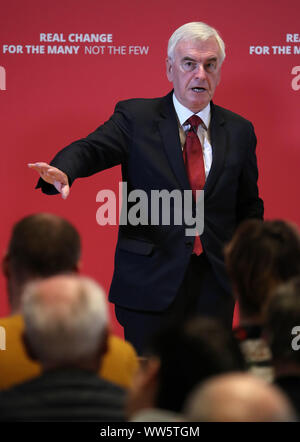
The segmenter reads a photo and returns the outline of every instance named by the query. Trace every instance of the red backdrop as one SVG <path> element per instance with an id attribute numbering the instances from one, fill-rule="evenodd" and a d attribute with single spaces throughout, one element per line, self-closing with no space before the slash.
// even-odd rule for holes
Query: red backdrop
<path id="1" fill-rule="evenodd" d="M 231 0 L 197 3 L 188 8 L 184 2 L 165 0 L 154 0 L 150 2 L 115 0 L 107 3 L 94 0 L 29 1 L 13 0 L 1 5 L 0 63 L 1 141 L 2 160 L 0 164 L 2 217 L 0 236 L 0 252 L 4 253 L 13 223 L 28 214 L 41 211 L 53 212 L 69 219 L 81 232 L 83 244 L 83 272 L 95 278 L 108 290 L 112 275 L 117 228 L 112 226 L 100 227 L 96 222 L 96 194 L 102 187 L 117 191 L 120 178 L 120 168 L 114 168 L 87 179 L 75 182 L 69 198 L 64 202 L 59 196 L 48 197 L 35 190 L 36 175 L 25 166 L 28 162 L 49 161 L 59 149 L 77 138 L 85 136 L 110 116 L 118 100 L 135 97 L 154 97 L 166 94 L 172 88 L 165 76 L 165 57 L 168 38 L 177 27 L 189 21 L 205 21 L 218 29 L 226 42 L 227 56 L 223 66 L 222 80 L 213 99 L 216 103 L 243 115 L 254 123 L 258 139 L 259 183 L 260 191 L 265 203 L 265 218 L 279 217 L 300 223 L 299 195 L 299 127 L 300 63 L 299 18 L 300 8 L 298 0 L 235 1 Z M 112 34 L 112 42 L 102 43 L 40 42 L 40 33 L 62 33 L 67 41 L 68 34 Z M 80 46 L 77 54 L 47 54 L 48 46 Z M 4 279 L 0 276 L 0 316 L 9 312 Z M 85 46 L 104 46 L 104 54 L 92 55 L 84 54 Z M 129 54 L 129 46 L 148 46 L 148 54 Z M 109 54 L 109 46 L 125 46 L 126 55 Z M 31 54 L 33 46 L 44 46 L 45 53 Z M 260 55 L 258 46 L 267 46 L 270 54 Z M 23 53 L 8 53 L 14 51 L 13 46 L 22 46 Z M 121 333 L 117 324 L 113 321 L 116 333 Z M 256 47 L 250 55 L 250 46 Z"/>

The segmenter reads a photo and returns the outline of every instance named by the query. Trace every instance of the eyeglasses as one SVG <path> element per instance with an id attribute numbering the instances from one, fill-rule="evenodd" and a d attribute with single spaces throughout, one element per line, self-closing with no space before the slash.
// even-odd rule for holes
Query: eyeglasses
<path id="1" fill-rule="evenodd" d="M 199 67 L 203 64 L 189 59 L 185 59 L 181 61 L 180 65 L 183 71 L 188 72 L 192 72 L 199 68 Z M 203 65 L 204 70 L 209 73 L 212 73 L 216 71 L 217 67 L 218 64 L 216 59 L 214 59 L 207 62 Z"/>

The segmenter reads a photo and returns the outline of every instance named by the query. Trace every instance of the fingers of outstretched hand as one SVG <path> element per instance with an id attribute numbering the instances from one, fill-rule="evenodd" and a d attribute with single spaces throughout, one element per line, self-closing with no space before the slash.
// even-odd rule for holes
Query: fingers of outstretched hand
<path id="1" fill-rule="evenodd" d="M 49 177 L 51 177 L 57 181 L 61 182 L 63 184 L 68 184 L 68 179 L 65 173 L 58 169 L 57 168 L 49 167 L 46 173 Z"/>
<path id="2" fill-rule="evenodd" d="M 40 174 L 41 178 L 48 182 L 52 184 L 56 181 L 60 182 L 63 184 L 68 184 L 68 179 L 65 173 L 58 169 L 49 165 L 49 164 L 42 162 L 38 162 L 36 163 L 30 163 L 29 162 L 28 167 L 33 169 Z"/>
<path id="3" fill-rule="evenodd" d="M 68 197 L 70 189 L 68 184 L 64 184 L 59 181 L 57 181 L 55 180 L 53 184 L 58 191 L 59 192 L 60 192 L 63 199 L 66 199 Z"/>
<path id="4" fill-rule="evenodd" d="M 39 162 L 35 163 L 28 163 L 28 167 L 33 169 L 39 173 L 41 174 L 42 173 L 47 171 L 50 167 L 50 165 L 46 163 L 42 162 Z"/>
<path id="5" fill-rule="evenodd" d="M 63 199 L 66 199 L 68 197 L 70 190 L 70 189 L 69 185 L 64 185 L 62 186 L 61 195 Z"/>
<path id="6" fill-rule="evenodd" d="M 28 163 L 28 167 L 33 169 L 39 173 L 42 179 L 49 183 L 53 184 L 57 191 L 61 193 L 63 199 L 65 199 L 69 196 L 70 188 L 68 182 L 68 178 L 66 174 L 57 168 L 53 167 L 46 163 L 42 162 L 38 162 L 36 163 Z"/>

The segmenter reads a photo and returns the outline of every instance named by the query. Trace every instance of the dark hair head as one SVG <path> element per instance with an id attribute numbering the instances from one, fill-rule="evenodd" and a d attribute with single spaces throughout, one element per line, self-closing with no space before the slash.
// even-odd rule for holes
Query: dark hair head
<path id="1" fill-rule="evenodd" d="M 255 219 L 246 221 L 240 225 L 229 244 L 225 248 L 225 263 L 232 282 L 233 286 L 236 291 L 241 310 L 248 315 L 263 313 L 272 291 L 279 284 L 286 281 L 292 277 L 300 274 L 300 236 L 296 226 L 281 220 L 268 221 L 254 220 Z"/>
<path id="2" fill-rule="evenodd" d="M 145 355 L 159 358 L 160 365 L 155 407 L 175 411 L 181 411 L 188 394 L 197 384 L 210 376 L 226 372 L 244 369 L 244 361 L 238 346 L 231 333 L 223 328 L 215 319 L 203 317 L 196 317 L 182 324 L 168 324 L 154 336 Z"/>
<path id="3" fill-rule="evenodd" d="M 74 271 L 80 258 L 81 248 L 79 234 L 73 225 L 64 219 L 52 214 L 40 213 L 27 216 L 15 224 L 13 228 L 11 237 L 8 248 L 8 254 L 14 275 L 20 282 L 24 281 L 29 277 L 45 277 L 65 272 Z"/>
<path id="4" fill-rule="evenodd" d="M 300 343 L 300 339 L 296 337 L 300 332 L 300 277 L 292 279 L 286 283 L 279 286 L 274 292 L 267 311 L 266 318 L 266 330 L 269 343 L 273 356 L 274 362 L 292 362 L 300 364 L 300 349 L 296 350 L 292 347 L 292 342 L 295 337 L 297 340 L 297 347 Z"/>

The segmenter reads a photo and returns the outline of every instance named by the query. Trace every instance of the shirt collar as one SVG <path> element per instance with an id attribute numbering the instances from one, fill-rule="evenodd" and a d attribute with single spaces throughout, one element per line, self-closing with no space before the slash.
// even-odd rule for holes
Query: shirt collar
<path id="1" fill-rule="evenodd" d="M 178 100 L 175 95 L 175 93 L 173 93 L 173 103 L 181 126 L 183 126 L 187 119 L 191 117 L 191 116 L 195 114 L 189 109 L 182 105 Z M 209 127 L 211 116 L 211 110 L 210 103 L 208 103 L 208 105 L 202 110 L 196 114 L 196 115 L 200 117 L 208 129 Z"/>

